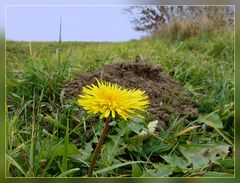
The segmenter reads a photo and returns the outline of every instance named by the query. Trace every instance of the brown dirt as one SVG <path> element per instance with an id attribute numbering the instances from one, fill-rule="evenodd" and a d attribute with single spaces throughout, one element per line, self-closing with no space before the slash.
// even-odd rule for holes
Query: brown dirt
<path id="1" fill-rule="evenodd" d="M 144 90 L 148 95 L 151 102 L 149 110 L 149 113 L 156 117 L 160 121 L 163 128 L 166 128 L 168 125 L 171 117 L 182 116 L 186 116 L 186 120 L 192 120 L 197 118 L 198 114 L 197 110 L 192 103 L 189 95 L 184 92 L 183 85 L 177 82 L 170 79 L 170 77 L 164 74 L 160 65 L 153 65 L 146 61 L 136 60 L 135 63 L 124 62 L 120 62 L 109 65 L 104 66 L 102 69 L 91 72 L 81 74 L 69 83 L 66 84 L 64 88 L 65 92 L 65 98 L 68 99 L 72 97 L 77 97 L 81 92 L 83 86 L 88 85 L 92 83 L 96 83 L 96 78 L 99 80 L 108 81 L 119 84 L 120 86 L 128 88 L 136 88 Z"/>

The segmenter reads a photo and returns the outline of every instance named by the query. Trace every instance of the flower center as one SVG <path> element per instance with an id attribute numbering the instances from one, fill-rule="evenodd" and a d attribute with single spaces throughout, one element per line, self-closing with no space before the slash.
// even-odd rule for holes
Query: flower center
<path id="1" fill-rule="evenodd" d="M 114 101 L 110 98 L 109 97 L 107 104 L 108 108 L 111 109 L 115 107 L 116 106 L 116 102 Z"/>

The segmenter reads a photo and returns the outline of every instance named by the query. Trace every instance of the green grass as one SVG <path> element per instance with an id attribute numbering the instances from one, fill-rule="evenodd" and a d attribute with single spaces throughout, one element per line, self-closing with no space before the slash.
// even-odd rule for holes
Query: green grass
<path id="1" fill-rule="evenodd" d="M 220 32 L 214 36 L 201 35 L 180 41 L 173 42 L 167 39 L 154 39 L 116 43 L 106 43 L 62 42 L 60 50 L 61 56 L 59 64 L 56 50 L 59 42 L 32 42 L 30 51 L 29 43 L 8 41 L 7 46 L 7 107 L 6 128 L 7 134 L 6 161 L 7 165 L 6 170 L 7 176 L 48 177 L 86 176 L 91 158 L 99 136 L 103 128 L 103 124 L 101 120 L 92 127 L 91 122 L 95 116 L 86 116 L 85 112 L 80 110 L 75 101 L 64 101 L 62 90 L 63 85 L 80 73 L 100 68 L 104 65 L 120 61 L 134 61 L 136 54 L 156 64 L 161 64 L 164 70 L 171 78 L 184 84 L 186 90 L 191 93 L 193 102 L 197 104 L 200 117 L 186 125 L 183 117 L 178 117 L 169 121 L 170 127 L 166 130 L 158 129 L 153 134 L 141 135 L 142 130 L 148 131 L 148 124 L 152 118 L 131 120 L 127 122 L 120 120 L 113 121 L 94 170 L 94 176 L 106 176 L 122 177 L 131 176 L 151 176 L 155 177 L 164 176 L 177 176 L 181 177 L 194 176 L 233 176 L 234 171 L 234 56 L 233 36 L 227 32 Z M 79 114 L 86 118 L 79 120 Z"/>

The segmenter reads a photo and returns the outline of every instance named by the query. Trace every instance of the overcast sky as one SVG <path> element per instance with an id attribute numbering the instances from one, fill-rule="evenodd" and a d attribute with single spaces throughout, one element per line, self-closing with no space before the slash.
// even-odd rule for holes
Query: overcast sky
<path id="1" fill-rule="evenodd" d="M 59 34 L 59 28 L 60 16 L 62 19 L 62 41 L 112 41 L 116 42 L 121 41 L 127 41 L 131 39 L 138 39 L 144 34 L 139 32 L 134 31 L 133 26 L 130 22 L 130 17 L 122 13 L 122 10 L 127 6 L 6 6 L 6 40 L 33 41 L 57 41 Z"/>

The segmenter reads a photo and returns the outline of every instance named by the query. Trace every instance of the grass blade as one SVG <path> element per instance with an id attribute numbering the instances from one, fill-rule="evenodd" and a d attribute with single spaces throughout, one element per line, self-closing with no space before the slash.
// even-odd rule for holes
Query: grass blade
<path id="1" fill-rule="evenodd" d="M 26 174 L 22 168 L 13 158 L 6 154 L 6 160 L 9 161 L 10 164 L 8 165 L 10 166 L 11 163 L 12 164 L 24 175 L 26 175 Z"/>
<path id="2" fill-rule="evenodd" d="M 144 163 L 144 161 L 132 161 L 134 162 L 129 162 L 117 164 L 106 168 L 104 168 L 100 170 L 94 172 L 94 174 L 101 174 L 108 171 L 121 167 L 137 163 Z"/>
<path id="3" fill-rule="evenodd" d="M 192 130 L 200 127 L 199 125 L 197 126 L 195 126 L 189 127 L 183 130 L 177 134 L 176 133 L 175 138 L 179 136 L 183 135 Z"/>
<path id="4" fill-rule="evenodd" d="M 34 174 L 34 170 L 33 172 L 34 164 L 35 149 L 36 145 L 36 140 L 35 125 L 35 92 L 34 95 L 32 107 L 32 126 L 31 139 L 30 154 L 30 166 L 29 168 L 32 173 L 33 176 Z"/>
<path id="5" fill-rule="evenodd" d="M 62 160 L 62 169 L 64 172 L 67 171 L 67 165 L 68 151 L 69 136 L 69 119 L 67 119 L 67 125 L 65 138 L 64 147 L 64 152 Z M 69 116 L 69 111 L 68 114 Z"/>
<path id="6" fill-rule="evenodd" d="M 75 168 L 71 169 L 62 173 L 56 177 L 65 177 L 70 174 L 74 173 L 80 170 L 79 168 Z"/>
<path id="7" fill-rule="evenodd" d="M 48 115 L 44 117 L 45 121 L 50 123 L 57 127 L 64 129 L 66 129 L 66 126 L 63 125 L 56 120 L 51 117 L 51 116 Z"/>

